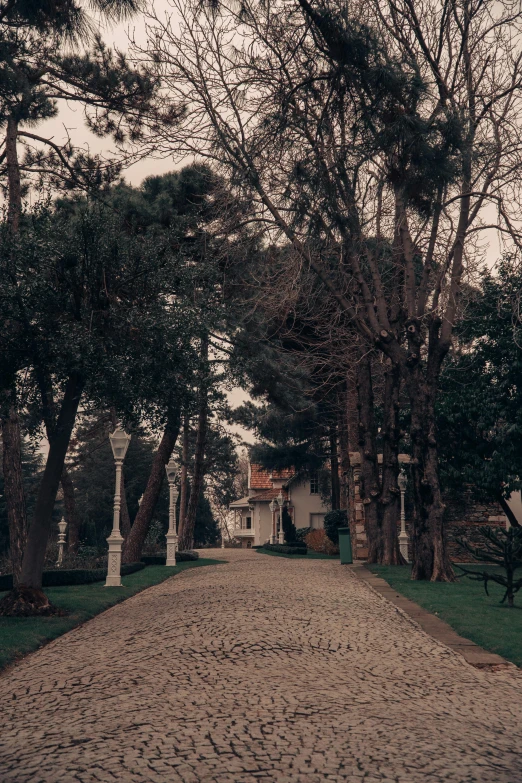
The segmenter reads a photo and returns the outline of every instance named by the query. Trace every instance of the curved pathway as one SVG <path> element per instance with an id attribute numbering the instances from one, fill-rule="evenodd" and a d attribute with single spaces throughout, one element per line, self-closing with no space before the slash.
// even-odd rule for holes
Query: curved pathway
<path id="1" fill-rule="evenodd" d="M 474 669 L 457 654 L 425 635 L 413 622 L 338 563 L 321 560 L 291 560 L 261 555 L 249 550 L 217 550 L 213 557 L 227 557 L 228 564 L 189 570 L 120 604 L 22 661 L 0 679 L 0 780 L 4 783 L 106 782 L 139 783 L 252 783 L 259 781 L 318 783 L 325 781 L 407 783 L 517 783 L 522 780 L 521 741 L 522 675 L 515 667 L 496 672 Z"/>

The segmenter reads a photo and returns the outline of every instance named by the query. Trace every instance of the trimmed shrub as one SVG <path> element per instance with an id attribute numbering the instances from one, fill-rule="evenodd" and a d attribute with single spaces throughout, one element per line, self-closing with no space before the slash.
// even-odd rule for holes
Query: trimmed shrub
<path id="1" fill-rule="evenodd" d="M 304 543 L 305 538 L 312 529 L 311 527 L 303 527 L 305 528 L 300 528 L 296 529 L 296 541 L 298 541 Z"/>
<path id="2" fill-rule="evenodd" d="M 348 527 L 348 516 L 346 510 L 334 510 L 329 512 L 325 515 L 324 522 L 324 528 L 328 537 L 332 543 L 338 546 L 339 542 L 339 538 L 338 527 Z"/>
<path id="3" fill-rule="evenodd" d="M 307 548 L 300 545 L 286 544 L 266 544 L 262 547 L 269 551 L 280 552 L 278 553 L 293 555 L 307 555 Z"/>
<path id="4" fill-rule="evenodd" d="M 189 551 L 180 551 L 176 553 L 176 562 L 194 561 L 199 559 L 199 553 L 195 551 Z"/>
<path id="5" fill-rule="evenodd" d="M 291 543 L 297 540 L 297 531 L 294 523 L 288 509 L 284 506 L 282 513 L 282 525 L 284 536 L 285 542 Z"/>
<path id="6" fill-rule="evenodd" d="M 42 583 L 43 587 L 62 586 L 86 584 L 105 580 L 107 573 L 107 567 L 95 569 L 60 569 L 44 571 Z M 140 562 L 122 565 L 121 569 L 121 575 L 124 576 L 135 572 L 144 568 L 146 563 Z M 0 577 L 0 590 L 11 590 L 13 585 L 11 574 Z"/>
<path id="7" fill-rule="evenodd" d="M 141 557 L 141 561 L 147 566 L 152 565 L 165 565 L 166 559 L 166 553 L 162 555 L 145 555 Z"/>
<path id="8" fill-rule="evenodd" d="M 141 560 L 146 565 L 165 565 L 166 561 L 166 552 L 158 555 L 150 555 L 142 556 Z M 199 559 L 199 552 L 187 551 L 182 552 L 178 551 L 176 554 L 176 562 L 193 561 Z"/>
<path id="9" fill-rule="evenodd" d="M 315 529 L 308 533 L 305 540 L 309 549 L 316 552 L 331 555 L 337 554 L 339 550 L 337 546 L 333 544 L 323 529 Z"/>

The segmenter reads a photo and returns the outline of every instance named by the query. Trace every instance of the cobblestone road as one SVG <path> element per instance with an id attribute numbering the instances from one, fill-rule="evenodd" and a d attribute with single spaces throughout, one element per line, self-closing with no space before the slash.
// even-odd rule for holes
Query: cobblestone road
<path id="1" fill-rule="evenodd" d="M 110 781 L 125 783 L 249 783 L 260 780 L 281 783 L 321 783 L 325 781 L 416 783 L 519 783 L 522 779 L 521 743 L 522 677 L 516 668 L 492 673 L 470 667 L 460 657 L 424 634 L 418 627 L 344 568 L 330 561 L 294 561 L 238 550 L 226 552 L 228 564 L 190 570 L 123 603 L 25 659 L 0 679 L 0 780 L 4 783 L 36 783 Z"/>

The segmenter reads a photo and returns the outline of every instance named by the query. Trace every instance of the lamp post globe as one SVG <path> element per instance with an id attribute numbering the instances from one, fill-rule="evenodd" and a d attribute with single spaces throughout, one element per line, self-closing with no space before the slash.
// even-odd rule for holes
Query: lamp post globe
<path id="1" fill-rule="evenodd" d="M 176 524 L 176 506 L 179 493 L 175 485 L 178 473 L 178 464 L 173 454 L 165 466 L 169 490 L 169 527 L 166 536 L 166 543 L 167 549 L 166 566 L 176 566 L 176 553 L 178 550 L 178 538 Z"/>
<path id="2" fill-rule="evenodd" d="M 131 435 L 126 433 L 121 427 L 117 426 L 113 432 L 109 434 L 109 438 L 115 462 L 116 472 L 113 521 L 113 526 L 112 531 L 107 540 L 109 547 L 107 576 L 105 586 L 121 586 L 121 558 L 123 537 L 121 536 L 120 529 L 121 483 L 122 466 L 131 439 Z"/>

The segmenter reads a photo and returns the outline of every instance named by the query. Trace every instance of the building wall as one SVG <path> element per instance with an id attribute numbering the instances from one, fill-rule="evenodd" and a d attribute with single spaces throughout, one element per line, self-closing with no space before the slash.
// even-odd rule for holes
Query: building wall
<path id="1" fill-rule="evenodd" d="M 464 489 L 459 503 L 445 497 L 446 509 L 444 519 L 450 557 L 454 562 L 473 562 L 474 558 L 454 540 L 455 536 L 465 538 L 471 545 L 481 546 L 483 542 L 480 533 L 480 528 L 485 526 L 506 528 L 507 520 L 500 505 L 496 501 L 486 502 L 478 502 L 473 499 L 470 491 Z"/>
<path id="2" fill-rule="evenodd" d="M 255 540 L 256 545 L 262 545 L 270 538 L 272 526 L 272 515 L 269 507 L 269 503 L 265 502 L 256 503 L 256 511 L 258 511 L 256 521 L 257 522 Z"/>
<path id="3" fill-rule="evenodd" d="M 289 486 L 290 494 L 290 502 L 294 509 L 294 523 L 297 528 L 305 528 L 310 526 L 310 514 L 325 513 L 329 510 L 328 506 L 324 505 L 320 495 L 310 493 L 310 481 L 308 480 L 299 483 L 293 482 Z"/>

